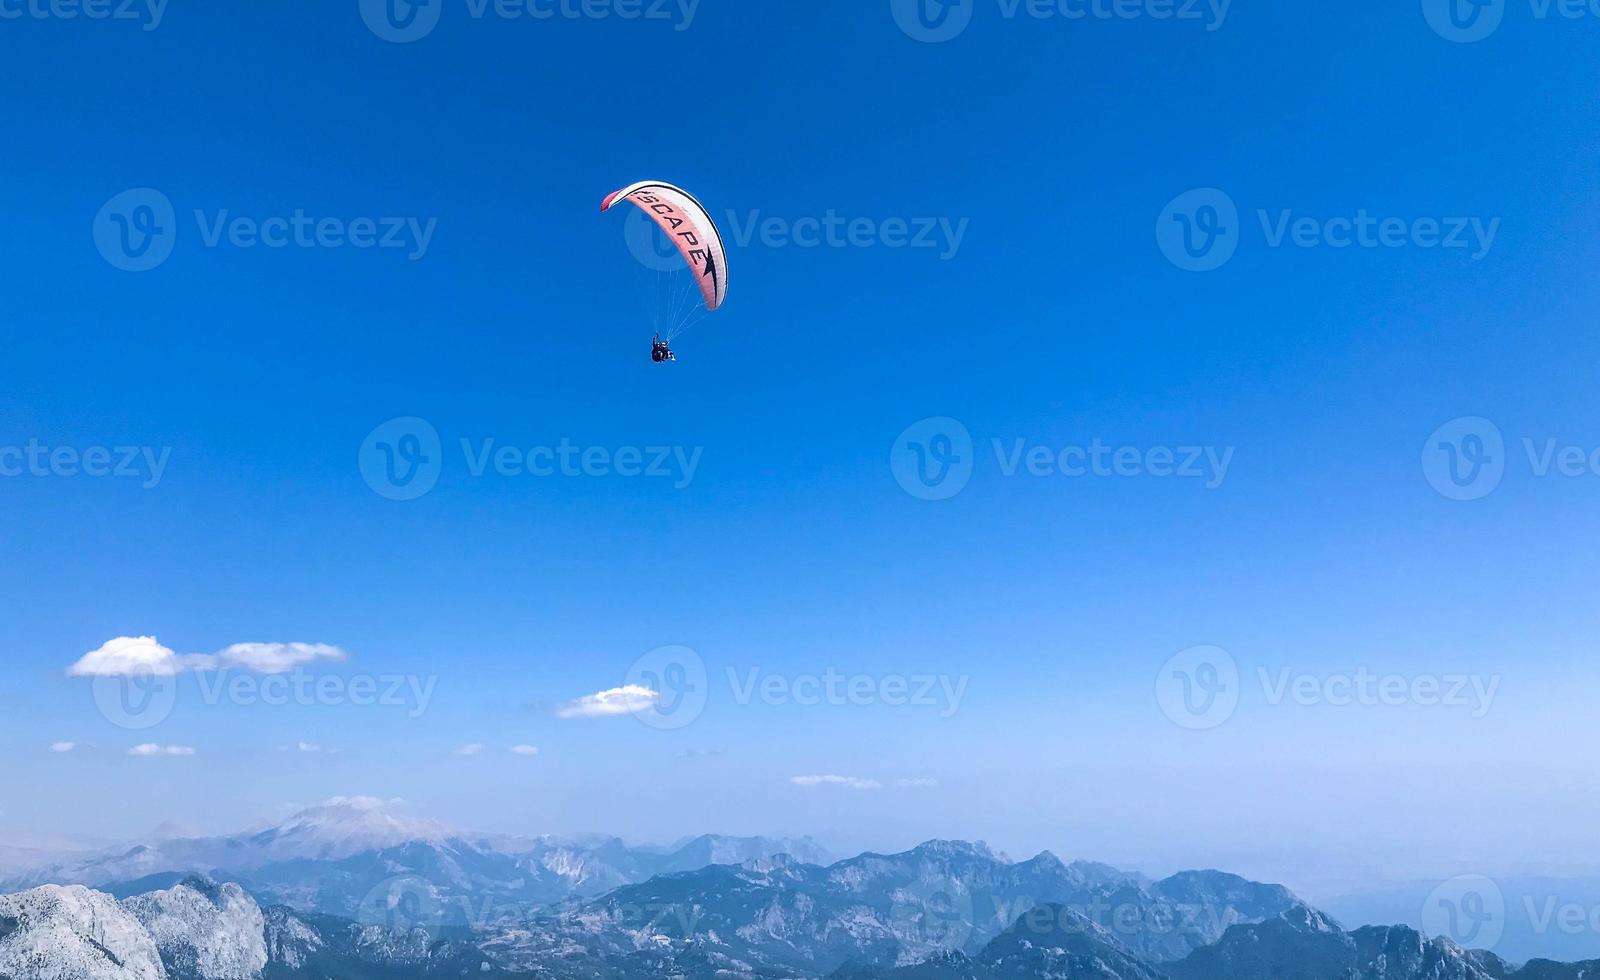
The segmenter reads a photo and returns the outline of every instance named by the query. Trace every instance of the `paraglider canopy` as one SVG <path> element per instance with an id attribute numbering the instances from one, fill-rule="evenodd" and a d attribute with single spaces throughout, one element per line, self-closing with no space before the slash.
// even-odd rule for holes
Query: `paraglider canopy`
<path id="1" fill-rule="evenodd" d="M 728 286 L 726 253 L 721 236 L 708 211 L 692 195 L 675 185 L 658 181 L 644 181 L 619 190 L 607 196 L 600 207 L 603 213 L 625 200 L 637 206 L 656 223 L 682 255 L 693 273 L 708 311 L 716 311 L 725 302 Z"/>

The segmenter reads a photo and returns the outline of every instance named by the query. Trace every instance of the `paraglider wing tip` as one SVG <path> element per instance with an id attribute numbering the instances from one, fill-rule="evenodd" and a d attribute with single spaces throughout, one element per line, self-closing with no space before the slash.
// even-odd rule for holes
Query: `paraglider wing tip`
<path id="1" fill-rule="evenodd" d="M 607 195 L 603 200 L 599 210 L 603 213 L 607 212 L 617 201 L 622 195 L 623 191 L 618 191 Z"/>

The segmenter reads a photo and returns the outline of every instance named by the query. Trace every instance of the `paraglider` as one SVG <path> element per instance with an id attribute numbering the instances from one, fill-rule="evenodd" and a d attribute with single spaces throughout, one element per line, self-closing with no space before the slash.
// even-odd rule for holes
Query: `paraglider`
<path id="1" fill-rule="evenodd" d="M 725 303 L 728 287 L 727 258 L 722 237 L 708 211 L 695 197 L 677 186 L 659 181 L 645 181 L 630 185 L 607 196 L 600 207 L 603 214 L 622 201 L 631 202 L 653 221 L 681 255 L 699 289 L 705 315 L 717 310 Z M 691 308 L 665 325 L 665 338 L 659 330 L 652 344 L 652 362 L 659 363 L 676 361 L 670 346 L 671 341 L 699 319 L 691 319 L 698 310 Z"/>

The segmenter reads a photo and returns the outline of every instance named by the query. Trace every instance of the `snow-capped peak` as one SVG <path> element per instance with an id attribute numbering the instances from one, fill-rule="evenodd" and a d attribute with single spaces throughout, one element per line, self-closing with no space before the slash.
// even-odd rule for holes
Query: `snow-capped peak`
<path id="1" fill-rule="evenodd" d="M 416 841 L 442 841 L 451 837 L 452 831 L 441 822 L 411 817 L 397 812 L 400 801 L 387 801 L 372 797 L 334 797 L 321 804 L 302 810 L 277 826 L 254 835 L 250 841 L 275 856 L 299 858 L 338 859 L 371 850 L 386 848 Z"/>

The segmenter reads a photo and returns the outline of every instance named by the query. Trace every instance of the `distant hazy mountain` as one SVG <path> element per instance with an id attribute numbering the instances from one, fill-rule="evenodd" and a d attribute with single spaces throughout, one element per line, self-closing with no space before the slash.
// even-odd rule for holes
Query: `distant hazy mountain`
<path id="1" fill-rule="evenodd" d="M 47 883 L 88 885 L 124 897 L 170 886 L 194 874 L 244 885 L 259 901 L 358 920 L 378 891 L 397 888 L 425 892 L 447 922 L 466 924 L 492 916 L 517 917 L 528 907 L 593 896 L 664 873 L 695 870 L 713 863 L 768 859 L 784 852 L 821 862 L 828 856 L 815 841 L 707 835 L 689 839 L 672 848 L 636 847 L 612 837 L 558 838 L 508 838 L 457 832 L 437 822 L 410 818 L 379 799 L 339 798 L 298 813 L 273 828 L 223 837 L 162 840 L 59 860 L 0 876 L 0 891 L 14 891 Z"/>
<path id="2" fill-rule="evenodd" d="M 1501 927 L 1494 950 L 1512 960 L 1541 956 L 1578 961 L 1600 957 L 1600 930 L 1593 926 L 1594 910 L 1600 909 L 1600 877 L 1556 878 L 1552 877 L 1506 876 L 1489 883 L 1486 878 L 1481 887 L 1494 894 L 1485 896 L 1485 901 L 1505 912 L 1497 919 Z M 1437 880 L 1390 886 L 1321 903 L 1330 914 L 1349 926 L 1396 923 L 1420 927 L 1430 893 L 1441 884 Z M 1585 923 L 1580 929 L 1563 924 L 1576 909 Z"/>

